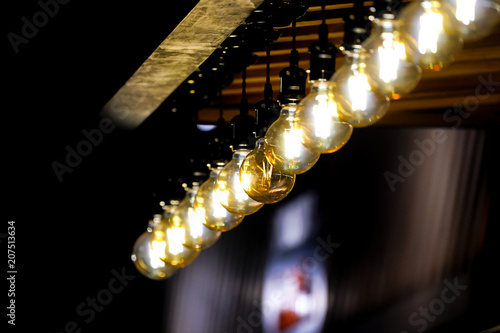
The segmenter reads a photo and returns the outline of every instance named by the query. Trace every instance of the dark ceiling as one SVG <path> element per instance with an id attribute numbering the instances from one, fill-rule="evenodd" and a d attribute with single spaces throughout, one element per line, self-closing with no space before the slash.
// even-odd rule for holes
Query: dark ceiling
<path id="1" fill-rule="evenodd" d="M 18 319 L 23 326 L 46 332 L 61 332 L 69 321 L 78 318 L 74 307 L 107 286 L 113 270 L 133 269 L 129 257 L 132 244 L 145 227 L 159 200 L 183 196 L 181 184 L 200 166 L 196 156 L 203 156 L 207 136 L 195 128 L 193 121 L 198 110 L 172 113 L 172 101 L 167 101 L 140 126 L 131 132 L 102 122 L 99 111 L 195 5 L 197 1 L 166 1 L 111 1 L 61 1 L 57 11 L 15 50 L 8 38 L 4 38 L 4 94 L 3 119 L 4 209 L 7 215 L 0 232 L 5 233 L 7 220 L 16 220 L 18 279 Z M 454 125 L 443 121 L 443 112 L 474 93 L 480 76 L 500 82 L 500 29 L 489 38 L 467 46 L 454 64 L 439 73 L 427 73 L 415 92 L 393 104 L 388 114 L 374 130 L 366 129 L 362 137 L 368 138 L 385 125 L 403 126 Z M 143 281 L 130 288 L 127 295 L 117 295 L 112 306 L 108 307 L 109 316 L 99 315 L 88 331 L 131 331 L 127 323 L 134 322 L 134 330 L 160 331 L 161 323 L 148 319 L 161 315 L 163 300 L 162 287 L 152 282 Z M 38 0 L 6 2 L 3 10 L 4 36 L 14 33 L 21 36 L 25 20 L 31 21 L 41 8 Z M 300 66 L 308 68 L 306 48 L 315 39 L 318 22 L 318 2 L 314 1 L 308 13 L 297 23 Z M 495 131 L 498 120 L 499 93 L 496 89 L 464 123 Z M 279 88 L 277 73 L 286 65 L 290 44 L 290 27 L 277 29 L 283 34 L 272 46 L 272 83 L 276 94 Z M 248 97 L 250 104 L 262 98 L 264 78 L 264 55 L 261 49 L 255 63 L 248 68 Z M 237 73 L 223 93 L 224 116 L 228 121 L 236 112 L 240 97 L 241 76 Z M 342 37 L 342 1 L 328 1 L 330 40 L 338 46 Z M 198 113 L 199 122 L 213 123 L 219 115 L 219 105 L 209 101 Z M 489 144 L 490 157 L 499 140 L 494 134 Z M 70 156 L 78 149 L 87 154 L 80 159 Z M 90 147 L 81 142 L 91 142 L 92 132 L 94 141 Z M 344 157 L 358 154 L 346 151 Z M 337 68 L 343 62 L 339 54 Z"/>

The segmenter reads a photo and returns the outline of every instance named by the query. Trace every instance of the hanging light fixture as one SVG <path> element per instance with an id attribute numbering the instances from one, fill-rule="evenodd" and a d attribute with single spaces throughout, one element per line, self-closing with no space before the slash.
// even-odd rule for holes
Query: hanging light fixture
<path id="1" fill-rule="evenodd" d="M 209 144 L 210 163 L 208 165 L 210 172 L 209 178 L 202 183 L 195 196 L 193 206 L 197 214 L 203 217 L 202 222 L 207 228 L 215 231 L 224 232 L 232 229 L 238 225 L 243 220 L 244 216 L 230 213 L 220 202 L 215 189 L 216 179 L 220 172 L 227 163 L 227 161 L 231 156 L 226 153 L 230 152 L 227 141 L 229 135 L 225 133 L 227 125 L 223 117 L 222 102 L 222 91 L 220 91 L 219 97 L 221 105 L 219 118 L 216 127 L 214 131 L 214 135 Z"/>
<path id="2" fill-rule="evenodd" d="M 153 232 L 159 224 L 161 219 L 161 215 L 155 215 L 154 219 L 149 221 L 147 231 L 140 235 L 134 244 L 131 259 L 139 272 L 146 277 L 153 280 L 163 280 L 172 276 L 177 270 L 177 268 L 163 261 L 166 246 L 166 242 L 155 240 Z"/>
<path id="3" fill-rule="evenodd" d="M 255 118 L 248 114 L 248 102 L 246 98 L 246 68 L 244 68 L 242 74 L 242 98 L 240 102 L 240 114 L 232 119 L 233 132 L 234 152 L 231 160 L 219 173 L 215 182 L 215 190 L 222 206 L 232 214 L 241 215 L 247 215 L 257 212 L 263 205 L 263 203 L 256 201 L 247 195 L 242 186 L 240 179 L 240 167 L 244 159 L 250 152 L 254 145 Z"/>
<path id="4" fill-rule="evenodd" d="M 199 182 L 192 182 L 191 186 L 185 185 L 186 195 L 174 212 L 171 218 L 171 223 L 172 227 L 177 228 L 175 232 L 181 233 L 181 229 L 184 233 L 183 244 L 188 248 L 199 251 L 207 248 L 214 244 L 220 237 L 221 233 L 207 228 L 204 224 L 204 216 L 197 213 L 194 207 L 194 199 L 199 187 Z"/>
<path id="5" fill-rule="evenodd" d="M 341 148 L 350 139 L 352 132 L 352 126 L 348 123 L 340 120 L 337 109 L 337 103 L 336 98 L 337 92 L 335 84 L 329 80 L 335 71 L 335 59 L 338 49 L 332 44 L 328 42 L 328 28 L 326 22 L 325 6 L 322 4 L 323 20 L 319 28 L 319 38 L 318 42 L 314 43 L 309 47 L 310 59 L 310 70 L 309 75 L 312 86 L 309 94 L 305 98 L 301 100 L 297 107 L 296 117 L 297 123 L 302 130 L 302 142 L 309 150 L 319 153 L 331 153 Z"/>
<path id="6" fill-rule="evenodd" d="M 279 118 L 270 126 L 266 133 L 265 137 L 267 144 L 265 148 L 265 153 L 267 158 L 277 170 L 286 174 L 300 174 L 305 172 L 312 168 L 319 158 L 321 154 L 312 151 L 302 144 L 303 131 L 296 121 L 295 113 L 297 106 L 301 99 L 305 97 L 305 87 L 307 76 L 307 72 L 298 66 L 299 58 L 298 51 L 296 50 L 295 31 L 296 24 L 294 19 L 292 23 L 292 50 L 290 54 L 290 66 L 281 70 L 280 75 L 281 81 L 280 92 L 278 96 L 278 101 L 282 107 Z"/>
<path id="7" fill-rule="evenodd" d="M 459 29 L 459 23 L 453 13 L 452 7 L 447 3 L 443 1 L 433 0 L 415 0 L 403 9 L 398 17 L 401 21 L 400 30 L 402 37 L 408 41 L 406 49 L 406 53 L 409 59 L 423 68 L 438 71 L 453 61 L 455 55 L 461 50 L 463 42 Z"/>
<path id="8" fill-rule="evenodd" d="M 395 18 L 398 12 L 400 6 L 400 2 L 396 0 L 376 0 L 374 10 L 375 10 L 372 34 L 362 43 L 362 47 L 370 54 L 366 61 L 366 73 L 367 71 L 370 86 L 375 90 L 393 99 L 398 99 L 402 96 L 412 91 L 418 84 L 421 78 L 422 71 L 418 65 L 408 60 L 406 53 L 406 46 L 408 43 L 401 35 L 399 31 L 400 21 Z"/>
<path id="9" fill-rule="evenodd" d="M 368 37 L 369 33 L 370 22 L 364 14 L 363 1 L 357 0 L 352 13 L 344 18 L 345 26 L 345 30 L 344 39 L 340 49 L 345 55 L 344 63 L 341 67 L 333 76 L 331 80 L 336 84 L 338 91 L 337 105 L 340 118 L 355 127 L 364 127 L 374 124 L 384 116 L 389 106 L 389 98 L 378 92 L 373 90 L 368 81 L 366 60 L 368 55 L 360 44 Z"/>
<path id="10" fill-rule="evenodd" d="M 234 214 L 231 213 L 222 205 L 215 189 L 217 177 L 224 167 L 226 163 L 225 161 L 219 161 L 214 163 L 214 166 L 211 166 L 211 170 L 209 178 L 201 185 L 194 199 L 194 208 L 197 214 L 204 217 L 202 223 L 208 228 L 215 231 L 223 232 L 228 231 L 236 227 L 242 222 L 244 215 Z"/>
<path id="11" fill-rule="evenodd" d="M 255 147 L 245 158 L 240 167 L 240 182 L 244 190 L 248 196 L 257 201 L 267 204 L 275 203 L 285 198 L 291 191 L 295 183 L 295 175 L 291 175 L 280 172 L 269 162 L 265 154 L 267 142 L 263 137 L 269 126 L 273 122 L 280 111 L 280 107 L 278 102 L 272 99 L 273 95 L 273 90 L 270 81 L 270 48 L 267 46 L 266 55 L 266 82 L 264 92 L 264 100 L 257 102 L 256 108 L 257 122 L 257 127 L 256 134 L 258 138 L 256 142 Z"/>
<path id="12" fill-rule="evenodd" d="M 458 22 L 458 26 L 460 33 L 465 41 L 474 41 L 482 39 L 489 35 L 500 20 L 500 0 L 445 0 L 444 1 L 452 6 L 452 11 Z"/>

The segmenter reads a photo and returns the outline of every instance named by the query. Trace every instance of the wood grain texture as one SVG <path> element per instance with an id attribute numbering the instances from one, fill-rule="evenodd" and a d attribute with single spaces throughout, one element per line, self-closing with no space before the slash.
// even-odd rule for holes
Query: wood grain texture
<path id="1" fill-rule="evenodd" d="M 198 68 L 228 36 L 232 32 L 248 17 L 250 13 L 260 5 L 264 0 L 201 0 L 195 7 L 145 61 L 133 75 L 104 106 L 102 115 L 113 119 L 118 126 L 132 129 L 140 124 L 192 73 Z"/>

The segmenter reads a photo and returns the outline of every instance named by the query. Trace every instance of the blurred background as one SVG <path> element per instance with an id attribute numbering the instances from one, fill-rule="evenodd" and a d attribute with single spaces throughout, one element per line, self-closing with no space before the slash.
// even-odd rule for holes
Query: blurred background
<path id="1" fill-rule="evenodd" d="M 348 144 L 335 154 L 323 155 L 311 171 L 298 176 L 293 192 L 280 203 L 263 207 L 199 255 L 195 261 L 164 282 L 148 280 L 136 270 L 130 258 L 134 243 L 163 201 L 184 196 L 182 185 L 202 165 L 209 133 L 198 130 L 197 123 L 211 124 L 218 118 L 221 102 L 227 123 L 235 112 L 242 73 L 232 72 L 221 101 L 211 98 L 202 103 L 182 104 L 182 90 L 166 101 L 134 130 L 113 127 L 89 153 L 59 180 L 53 162 L 67 163 L 68 148 L 75 149 L 89 131 L 101 127 L 101 109 L 198 1 L 184 1 L 180 4 L 150 1 L 135 3 L 110 1 L 60 4 L 58 13 L 14 53 L 9 38 L 4 38 L 5 53 L 4 128 L 4 219 L 0 233 L 6 233 L 8 220 L 16 220 L 16 327 L 8 326 L 9 332 L 33 329 L 43 332 L 225 332 L 303 333 L 326 332 L 482 332 L 500 324 L 498 255 L 499 219 L 498 105 L 495 92 L 473 115 L 451 123 L 443 120 L 443 111 L 474 92 L 480 74 L 500 82 L 498 61 L 486 56 L 482 67 L 478 51 L 436 79 L 424 81 L 420 91 L 404 100 L 377 125 L 355 130 Z M 4 13 L 5 33 L 20 32 L 24 20 L 41 9 L 36 1 L 10 3 Z M 481 47 L 473 43 L 468 49 L 494 52 L 498 40 L 487 39 Z M 250 106 L 262 97 L 262 78 L 249 93 Z M 256 71 L 264 71 L 262 55 L 251 64 Z M 300 64 L 307 68 L 307 51 L 300 51 Z M 273 81 L 275 94 L 279 91 L 276 66 Z M 432 152 L 424 150 L 422 141 L 433 147 Z M 475 71 L 459 72 L 469 64 Z M 285 37 L 291 32 L 285 28 L 280 31 Z"/>

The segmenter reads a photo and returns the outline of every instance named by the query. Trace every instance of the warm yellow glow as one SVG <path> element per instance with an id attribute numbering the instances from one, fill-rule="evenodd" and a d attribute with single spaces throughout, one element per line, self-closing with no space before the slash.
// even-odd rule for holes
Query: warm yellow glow
<path id="1" fill-rule="evenodd" d="M 210 176 L 201 186 L 196 194 L 193 206 L 196 212 L 200 217 L 205 227 L 215 231 L 227 231 L 238 225 L 242 220 L 244 216 L 232 214 L 226 209 L 222 205 L 219 199 L 218 193 L 222 193 L 220 197 L 227 203 L 229 199 L 229 192 L 227 189 L 227 181 L 221 181 L 222 188 L 218 192 L 215 186 L 217 177 L 223 168 L 220 162 L 218 166 L 211 171 Z"/>
<path id="2" fill-rule="evenodd" d="M 475 14 L 476 0 L 456 0 L 456 15 L 455 13 L 456 18 L 460 21 L 465 25 L 469 25 L 471 22 L 475 21 Z"/>
<path id="3" fill-rule="evenodd" d="M 284 129 L 284 139 L 285 137 L 284 144 L 285 142 L 284 150 L 285 158 L 291 159 L 300 157 L 301 153 L 300 147 L 302 146 L 302 129 L 296 128 Z"/>
<path id="4" fill-rule="evenodd" d="M 168 250 L 172 255 L 176 255 L 183 252 L 184 248 L 183 244 L 185 241 L 185 232 L 184 228 L 178 227 L 172 227 L 168 229 L 167 228 Z"/>
<path id="5" fill-rule="evenodd" d="M 319 94 L 316 98 L 317 104 L 313 106 L 313 110 L 312 111 L 313 115 L 314 129 L 315 136 L 321 138 L 327 138 L 332 135 L 331 130 L 330 124 L 332 117 L 338 118 L 337 111 L 337 104 L 329 100 L 328 94 Z"/>
<path id="6" fill-rule="evenodd" d="M 216 193 L 221 205 L 228 205 L 228 201 L 229 193 L 227 189 L 227 182 L 225 181 L 220 181 L 218 182 L 218 186 L 216 189 Z"/>
<path id="7" fill-rule="evenodd" d="M 252 175 L 248 173 L 241 173 L 241 170 L 240 172 L 240 181 L 242 186 L 244 190 L 248 191 L 251 187 L 251 183 L 250 185 Z"/>
<path id="8" fill-rule="evenodd" d="M 160 268 L 165 266 L 165 263 L 161 260 L 165 258 L 165 253 L 166 243 L 162 241 L 153 241 L 151 242 L 150 255 L 150 264 L 152 268 Z"/>
<path id="9" fill-rule="evenodd" d="M 398 74 L 399 62 L 406 58 L 405 50 L 405 46 L 403 43 L 396 41 L 392 38 L 388 38 L 383 40 L 382 46 L 378 46 L 379 72 L 379 76 L 381 80 L 387 83 L 394 81 L 398 79 Z"/>
<path id="10" fill-rule="evenodd" d="M 254 200 L 247 195 L 240 180 L 240 168 L 241 164 L 250 151 L 246 149 L 238 149 L 233 154 L 233 158 L 220 172 L 217 177 L 215 184 L 215 190 L 219 199 L 220 204 L 230 213 L 236 215 L 243 215 L 241 216 L 252 214 L 262 207 L 263 204 Z M 241 219 L 235 219 L 236 224 L 230 223 L 234 228 Z M 224 231 L 230 230 L 224 228 Z"/>
<path id="11" fill-rule="evenodd" d="M 364 111 L 367 109 L 367 105 L 368 93 L 371 89 L 366 75 L 362 73 L 355 71 L 352 76 L 348 77 L 348 85 L 349 95 L 352 105 L 352 111 Z"/>
<path id="12" fill-rule="evenodd" d="M 420 27 L 418 34 L 418 49 L 421 54 L 426 54 L 427 52 L 436 53 L 438 50 L 438 39 L 440 34 L 443 30 L 443 18 L 442 14 L 433 12 L 424 12 L 420 17 L 419 21 Z"/>
<path id="13" fill-rule="evenodd" d="M 295 176 L 281 173 L 274 168 L 265 155 L 266 141 L 264 138 L 259 138 L 254 149 L 246 156 L 240 167 L 240 182 L 244 190 L 248 196 L 257 201 L 265 204 L 276 203 L 286 197 L 293 187 L 295 182 Z"/>
<path id="14" fill-rule="evenodd" d="M 202 216 L 197 214 L 194 208 L 189 207 L 187 212 L 189 221 L 190 221 L 189 226 L 190 224 L 189 233 L 190 237 L 195 238 L 201 237 L 203 233 L 203 229 Z"/>

